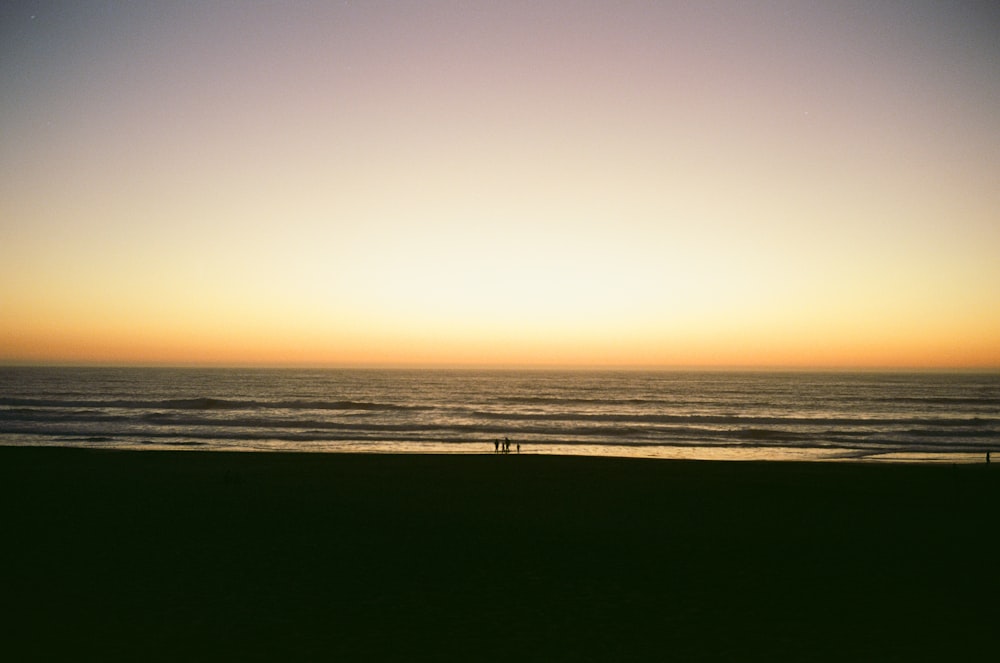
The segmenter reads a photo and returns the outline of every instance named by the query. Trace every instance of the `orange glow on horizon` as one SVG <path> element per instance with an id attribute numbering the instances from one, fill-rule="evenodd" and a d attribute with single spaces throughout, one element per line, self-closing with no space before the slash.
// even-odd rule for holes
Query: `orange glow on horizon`
<path id="1" fill-rule="evenodd" d="M 817 342 L 817 335 L 805 332 L 782 335 L 759 330 L 712 334 L 692 333 L 651 337 L 625 333 L 614 339 L 579 336 L 546 342 L 524 336 L 436 334 L 391 337 L 383 332 L 344 334 L 299 331 L 282 335 L 272 330 L 165 330 L 133 328 L 127 332 L 112 328 L 53 333 L 45 331 L 19 336 L 5 332 L 0 339 L 5 350 L 4 363 L 39 363 L 238 366 L 371 367 L 476 367 L 771 368 L 864 369 L 896 368 L 963 369 L 1000 367 L 1000 354 L 992 337 L 944 329 L 944 336 L 863 332 Z"/>

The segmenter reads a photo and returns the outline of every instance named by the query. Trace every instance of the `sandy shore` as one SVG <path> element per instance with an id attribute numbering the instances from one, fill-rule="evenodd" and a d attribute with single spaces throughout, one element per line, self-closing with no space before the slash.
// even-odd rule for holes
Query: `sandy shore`
<path id="1" fill-rule="evenodd" d="M 89 451 L 73 449 L 0 448 L 5 619 L 0 652 L 40 658 L 402 660 L 970 660 L 996 652 L 1000 607 L 999 467 L 969 466 L 694 462 L 534 456 L 423 456 Z"/>

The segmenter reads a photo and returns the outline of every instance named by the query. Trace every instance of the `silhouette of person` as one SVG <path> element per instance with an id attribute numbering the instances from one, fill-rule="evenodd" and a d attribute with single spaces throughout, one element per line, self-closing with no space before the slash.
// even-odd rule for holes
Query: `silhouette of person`
<path id="1" fill-rule="evenodd" d="M 520 454 L 521 446 L 520 442 L 518 441 L 516 445 L 517 453 L 518 454 Z"/>
<path id="2" fill-rule="evenodd" d="M 495 454 L 498 453 L 499 453 L 499 446 L 500 444 L 499 439 L 494 440 Z"/>
<path id="3" fill-rule="evenodd" d="M 509 438 L 505 437 L 504 442 L 504 453 L 509 453 L 510 445 L 510 443 Z"/>
<path id="4" fill-rule="evenodd" d="M 987 451 L 986 456 L 986 463 L 989 464 L 990 464 L 991 460 L 991 452 L 989 451 Z"/>

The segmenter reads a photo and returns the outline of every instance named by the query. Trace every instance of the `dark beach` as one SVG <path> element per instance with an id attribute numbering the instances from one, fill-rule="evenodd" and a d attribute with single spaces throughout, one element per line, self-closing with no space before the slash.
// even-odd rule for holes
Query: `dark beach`
<path id="1" fill-rule="evenodd" d="M 4 581 L 3 659 L 518 660 L 975 660 L 995 656 L 1000 609 L 1000 539 L 997 535 L 1000 475 L 996 467 L 826 463 L 734 463 L 536 456 L 453 456 L 101 451 L 0 447 Z"/>

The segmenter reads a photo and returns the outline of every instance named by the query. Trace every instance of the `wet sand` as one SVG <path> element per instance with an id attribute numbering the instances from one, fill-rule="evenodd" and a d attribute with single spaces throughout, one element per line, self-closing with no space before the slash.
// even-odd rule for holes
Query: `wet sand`
<path id="1" fill-rule="evenodd" d="M 1000 612 L 1000 467 L 981 465 L 948 466 L 829 463 L 686 462 L 592 457 L 273 454 L 0 448 L 5 613 L 1 653 L 6 660 L 42 659 L 471 660 L 967 660 L 995 655 Z"/>

